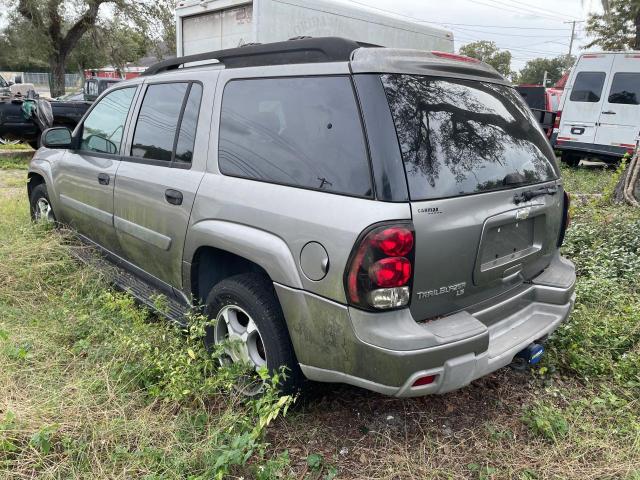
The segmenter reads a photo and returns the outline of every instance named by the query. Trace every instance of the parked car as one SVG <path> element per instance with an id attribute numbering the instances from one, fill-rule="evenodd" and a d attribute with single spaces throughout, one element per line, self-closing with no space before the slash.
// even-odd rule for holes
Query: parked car
<path id="1" fill-rule="evenodd" d="M 62 99 L 50 100 L 53 116 L 53 126 L 61 126 L 73 129 L 99 95 L 121 80 L 117 79 L 94 78 L 86 80 L 81 96 L 76 93 Z M 22 108 L 23 98 L 8 98 L 0 102 L 0 138 L 8 140 L 17 140 L 29 144 L 36 150 L 39 146 L 39 141 L 41 130 L 32 119 L 26 118 Z"/>
<path id="2" fill-rule="evenodd" d="M 317 38 L 246 47 L 168 60 L 150 68 L 144 77 L 119 84 L 101 96 L 74 132 L 62 127 L 48 130 L 29 168 L 28 192 L 33 218 L 66 223 L 137 279 L 131 293 L 147 304 L 158 291 L 187 310 L 195 302 L 217 321 L 208 334 L 208 343 L 227 343 L 225 360 L 271 369 L 288 368 L 287 389 L 304 379 L 347 383 L 390 395 L 405 397 L 451 391 L 510 363 L 518 355 L 533 364 L 542 352 L 541 342 L 569 316 L 574 300 L 575 267 L 558 253 L 568 221 L 568 201 L 552 149 L 519 94 L 492 67 L 464 57 L 438 52 L 361 47 L 357 42 L 338 38 Z"/>
<path id="3" fill-rule="evenodd" d="M 551 88 L 547 88 L 541 85 L 522 84 L 515 87 L 527 103 L 533 112 L 548 138 L 552 137 L 554 123 L 556 114 L 558 110 L 560 99 L 562 94 L 562 90 Z"/>
<path id="4" fill-rule="evenodd" d="M 111 87 L 122 81 L 121 79 L 115 78 L 109 78 L 93 77 L 85 80 L 85 84 L 83 90 L 84 101 L 92 103 L 106 90 Z"/>
<path id="5" fill-rule="evenodd" d="M 562 160 L 571 165 L 577 165 L 581 158 L 594 157 L 609 162 L 615 162 L 627 153 L 632 153 L 635 147 L 635 140 L 640 130 L 640 51 L 636 52 L 617 52 L 585 53 L 581 55 L 571 73 L 561 101 L 561 106 L 554 129 L 553 140 L 554 147 L 562 152 Z"/>

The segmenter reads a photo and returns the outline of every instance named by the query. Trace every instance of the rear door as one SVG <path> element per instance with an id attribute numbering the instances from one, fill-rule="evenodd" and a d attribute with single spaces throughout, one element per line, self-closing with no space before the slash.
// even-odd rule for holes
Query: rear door
<path id="1" fill-rule="evenodd" d="M 640 130 L 640 54 L 616 54 L 610 78 L 603 101 L 603 105 L 595 144 L 619 147 L 630 149 L 635 147 L 635 140 Z"/>
<path id="2" fill-rule="evenodd" d="M 409 75 L 382 75 L 383 81 L 396 127 L 408 181 L 416 239 L 416 258 L 411 310 L 415 320 L 429 319 L 463 309 L 522 285 L 545 269 L 557 247 L 562 213 L 562 189 L 556 189 L 558 174 L 553 151 L 526 104 L 514 89 L 506 86 L 482 82 Z M 549 194 L 542 194 L 527 201 L 520 198 L 522 193 L 548 188 Z"/>
<path id="3" fill-rule="evenodd" d="M 602 54 L 588 54 L 582 56 L 576 66 L 576 73 L 572 83 L 568 87 L 567 96 L 562 114 L 562 120 L 558 140 L 566 142 L 596 143 L 596 135 L 597 127 L 603 107 L 605 92 L 604 94 L 605 85 L 612 67 L 614 56 Z"/>
<path id="4" fill-rule="evenodd" d="M 187 226 L 197 189 L 202 178 L 207 151 L 210 115 L 200 115 L 203 92 L 203 84 L 194 80 L 147 84 L 133 121 L 126 154 L 118 170 L 114 198 L 114 224 L 124 258 L 165 284 L 179 288 L 182 284 L 182 255 Z M 196 149 L 196 134 L 201 139 Z"/>

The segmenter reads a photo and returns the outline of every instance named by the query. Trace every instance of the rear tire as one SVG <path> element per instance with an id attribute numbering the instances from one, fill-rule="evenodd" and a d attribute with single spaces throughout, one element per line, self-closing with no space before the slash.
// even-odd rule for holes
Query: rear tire
<path id="1" fill-rule="evenodd" d="M 57 221 L 55 214 L 48 195 L 46 184 L 42 183 L 35 186 L 32 191 L 30 197 L 30 209 L 31 217 L 34 222 L 42 222 L 55 224 Z"/>
<path id="2" fill-rule="evenodd" d="M 283 313 L 270 280 L 264 275 L 257 273 L 235 275 L 216 284 L 207 297 L 205 311 L 208 317 L 217 320 L 216 325 L 209 328 L 204 342 L 209 346 L 231 339 L 238 348 L 230 348 L 225 356 L 229 362 L 244 361 L 256 368 L 265 364 L 271 376 L 285 367 L 285 378 L 281 377 L 279 388 L 282 393 L 289 393 L 298 389 L 302 382 L 303 376 L 298 364 L 288 332 Z M 258 395 L 262 390 L 262 381 L 250 382 L 239 380 L 238 390 L 248 396 Z"/>

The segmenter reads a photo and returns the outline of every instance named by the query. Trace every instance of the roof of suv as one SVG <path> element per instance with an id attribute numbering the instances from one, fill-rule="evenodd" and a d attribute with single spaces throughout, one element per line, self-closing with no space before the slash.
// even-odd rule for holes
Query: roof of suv
<path id="1" fill-rule="evenodd" d="M 286 41 L 266 44 L 252 44 L 241 47 L 198 54 L 165 60 L 149 67 L 142 75 L 148 76 L 178 69 L 188 64 L 202 66 L 203 62 L 215 61 L 227 68 L 337 62 L 350 62 L 352 73 L 402 73 L 423 75 L 450 76 L 499 83 L 510 84 L 493 67 L 474 59 L 444 52 L 430 52 L 418 50 L 389 48 L 366 44 L 339 37 L 303 37 Z"/>

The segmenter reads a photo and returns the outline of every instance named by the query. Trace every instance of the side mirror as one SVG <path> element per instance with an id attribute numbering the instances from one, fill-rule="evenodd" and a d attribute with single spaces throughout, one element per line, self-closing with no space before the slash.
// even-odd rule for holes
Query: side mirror
<path id="1" fill-rule="evenodd" d="M 102 153 L 113 154 L 117 154 L 118 150 L 116 144 L 105 138 L 98 135 L 90 135 L 83 143 L 86 147 L 87 150 Z"/>
<path id="2" fill-rule="evenodd" d="M 9 81 L 8 80 L 7 85 L 10 86 L 14 85 L 14 82 L 13 81 Z"/>
<path id="3" fill-rule="evenodd" d="M 72 132 L 66 127 L 53 127 L 45 130 L 41 137 L 41 145 L 47 148 L 60 148 L 58 149 L 70 148 L 72 143 Z"/>

